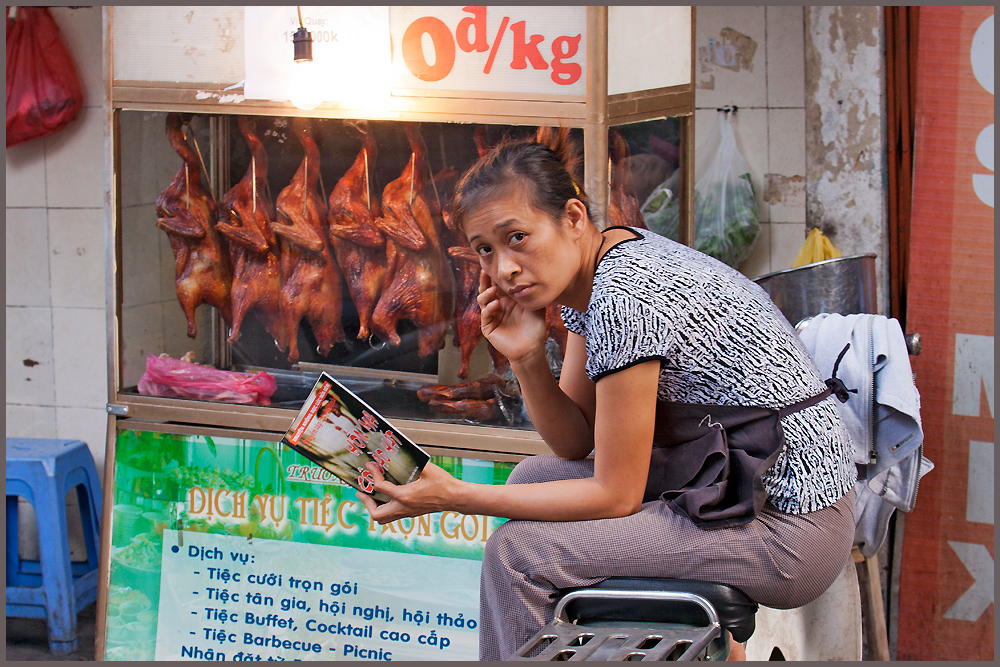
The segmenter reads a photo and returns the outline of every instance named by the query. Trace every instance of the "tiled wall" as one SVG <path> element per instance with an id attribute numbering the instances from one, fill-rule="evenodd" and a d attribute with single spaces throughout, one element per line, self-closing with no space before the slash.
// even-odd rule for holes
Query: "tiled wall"
<path id="1" fill-rule="evenodd" d="M 805 77 L 803 8 L 794 6 L 698 6 L 696 12 L 695 73 L 696 93 L 696 148 L 705 141 L 716 122 L 717 108 L 734 104 L 738 109 L 731 119 L 738 147 L 749 168 L 760 212 L 761 229 L 752 254 L 739 269 L 750 278 L 789 267 L 805 238 L 806 223 L 805 191 Z"/>
<path id="2" fill-rule="evenodd" d="M 107 425 L 107 369 L 105 291 L 104 120 L 102 89 L 102 8 L 52 7 L 52 12 L 78 68 L 85 104 L 74 121 L 55 134 L 9 148 L 6 157 L 6 436 L 79 439 L 88 443 L 101 474 L 103 468 Z M 84 553 L 78 523 L 71 522 L 71 551 L 75 557 Z M 20 542 L 30 559 L 36 550 L 29 520 Z M 68 495 L 70 506 L 76 503 L 75 494 Z"/>
<path id="3" fill-rule="evenodd" d="M 77 438 L 87 442 L 101 470 L 105 447 L 107 388 L 105 289 L 104 119 L 102 92 L 101 8 L 62 8 L 51 9 L 78 67 L 85 103 L 75 120 L 56 133 L 6 150 L 6 436 Z"/>

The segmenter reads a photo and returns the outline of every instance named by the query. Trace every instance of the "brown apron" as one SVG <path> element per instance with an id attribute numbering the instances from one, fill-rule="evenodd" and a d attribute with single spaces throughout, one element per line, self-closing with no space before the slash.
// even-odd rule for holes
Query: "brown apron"
<path id="1" fill-rule="evenodd" d="M 657 403 L 653 447 L 643 502 L 660 499 L 704 529 L 724 528 L 749 523 L 763 507 L 768 497 L 762 482 L 762 474 L 774 464 L 785 442 L 780 418 L 816 404 L 833 394 L 844 403 L 848 390 L 836 376 L 826 381 L 828 388 L 819 394 L 781 409 L 661 401 Z"/>

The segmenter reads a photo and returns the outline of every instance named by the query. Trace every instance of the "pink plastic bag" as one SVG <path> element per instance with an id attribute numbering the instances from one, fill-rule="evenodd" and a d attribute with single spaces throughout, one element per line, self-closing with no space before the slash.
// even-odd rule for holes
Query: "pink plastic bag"
<path id="1" fill-rule="evenodd" d="M 278 387 L 274 377 L 262 370 L 256 374 L 219 370 L 211 367 L 163 356 L 148 355 L 146 362 L 146 370 L 138 384 L 139 393 L 145 395 L 183 398 L 244 404 L 270 405 L 270 398 Z"/>

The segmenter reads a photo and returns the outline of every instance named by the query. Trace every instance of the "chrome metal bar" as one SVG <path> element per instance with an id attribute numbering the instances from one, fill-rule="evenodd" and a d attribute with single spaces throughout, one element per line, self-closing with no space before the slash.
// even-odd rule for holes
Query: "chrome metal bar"
<path id="1" fill-rule="evenodd" d="M 656 600 L 687 602 L 697 605 L 705 611 L 709 624 L 719 624 L 719 619 L 716 610 L 706 599 L 694 593 L 669 591 L 640 591 L 618 590 L 588 590 L 584 589 L 571 592 L 561 598 L 555 609 L 554 617 L 569 623 L 568 616 L 566 612 L 567 605 L 575 600 L 584 599 Z"/>

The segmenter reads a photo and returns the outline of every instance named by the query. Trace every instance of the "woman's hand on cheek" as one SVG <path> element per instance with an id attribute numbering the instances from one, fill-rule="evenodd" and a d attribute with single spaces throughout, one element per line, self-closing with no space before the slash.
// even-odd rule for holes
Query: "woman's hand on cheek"
<path id="1" fill-rule="evenodd" d="M 481 310 L 481 330 L 491 345 L 513 362 L 520 360 L 531 352 L 544 349 L 546 335 L 545 310 L 526 310 L 495 285 L 484 270 L 480 279 L 480 291 L 478 300 Z"/>
<path id="2" fill-rule="evenodd" d="M 435 464 L 428 462 L 417 480 L 404 485 L 396 485 L 385 480 L 379 467 L 373 462 L 368 462 L 367 467 L 375 479 L 375 490 L 390 497 L 390 501 L 379 506 L 369 495 L 359 492 L 358 496 L 374 520 L 381 525 L 403 518 L 418 516 L 432 512 L 440 511 L 451 507 L 451 487 L 457 480 Z"/>

